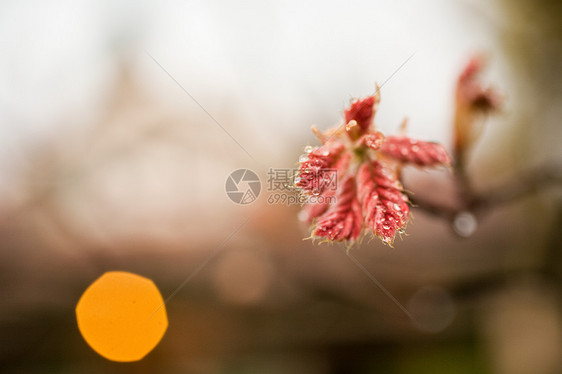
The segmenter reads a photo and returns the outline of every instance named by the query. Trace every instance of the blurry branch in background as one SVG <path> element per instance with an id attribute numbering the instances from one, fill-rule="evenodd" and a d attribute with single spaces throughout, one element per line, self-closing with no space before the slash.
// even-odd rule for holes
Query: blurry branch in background
<path id="1" fill-rule="evenodd" d="M 546 162 L 531 170 L 526 171 L 499 186 L 483 192 L 477 192 L 471 189 L 466 190 L 467 185 L 463 183 L 459 183 L 457 178 L 456 184 L 459 191 L 467 191 L 468 193 L 459 193 L 458 197 L 460 204 L 455 207 L 444 205 L 415 196 L 410 196 L 410 200 L 415 207 L 430 214 L 444 219 L 454 224 L 456 218 L 463 214 L 472 214 L 477 217 L 482 215 L 497 207 L 517 200 L 539 191 L 562 183 L 562 166 L 560 162 L 551 161 Z M 458 162 L 454 166 L 455 172 L 458 176 Z M 465 236 L 460 231 L 454 230 L 458 235 Z"/>
<path id="2" fill-rule="evenodd" d="M 477 57 L 472 59 L 458 79 L 455 99 L 456 105 L 454 122 L 453 159 L 454 184 L 456 191 L 456 202 L 454 206 L 444 204 L 418 196 L 409 196 L 413 205 L 423 211 L 449 222 L 455 234 L 461 237 L 469 237 L 476 231 L 479 219 L 496 208 L 556 185 L 562 185 L 562 162 L 554 160 L 545 162 L 532 169 L 524 171 L 505 182 L 486 191 L 478 191 L 473 188 L 471 178 L 467 171 L 467 161 L 470 150 L 481 134 L 483 124 L 488 116 L 500 110 L 502 100 L 492 88 L 483 88 L 477 79 L 483 65 L 483 58 Z M 538 268 L 522 268 L 484 274 L 478 277 L 458 282 L 451 291 L 459 298 L 473 297 L 502 288 L 511 280 L 520 280 L 538 276 L 541 280 L 551 284 L 562 296 L 561 281 L 562 271 L 560 253 L 560 232 L 559 228 L 562 223 L 562 210 L 558 208 L 553 229 L 546 244 L 547 248 L 543 262 Z"/>
<path id="3" fill-rule="evenodd" d="M 472 58 L 459 77 L 456 87 L 453 150 L 453 168 L 457 202 L 456 207 L 425 199 L 418 195 L 409 197 L 413 205 L 419 209 L 450 222 L 455 233 L 462 237 L 468 237 L 475 231 L 477 224 L 477 219 L 498 206 L 509 203 L 543 189 L 556 185 L 562 185 L 562 162 L 549 161 L 533 169 L 526 171 L 506 182 L 487 191 L 477 191 L 473 188 L 470 176 L 467 172 L 467 161 L 470 150 L 481 134 L 485 120 L 490 115 L 500 110 L 503 101 L 493 88 L 482 86 L 478 79 L 480 73 L 484 66 L 484 59 L 480 56 Z"/>

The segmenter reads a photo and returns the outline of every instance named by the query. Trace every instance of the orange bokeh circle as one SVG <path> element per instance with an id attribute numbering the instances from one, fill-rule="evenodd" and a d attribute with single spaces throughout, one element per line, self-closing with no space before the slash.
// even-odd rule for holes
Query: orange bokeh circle
<path id="1" fill-rule="evenodd" d="M 150 352 L 161 340 L 168 326 L 168 322 L 164 302 L 160 293 L 155 285 L 151 280 L 135 274 L 124 272 L 115 271 L 105 273 L 88 287 L 81 297 L 76 307 L 76 316 L 79 329 L 83 337 L 90 347 L 102 356 L 112 361 L 127 362 L 140 360 Z"/>

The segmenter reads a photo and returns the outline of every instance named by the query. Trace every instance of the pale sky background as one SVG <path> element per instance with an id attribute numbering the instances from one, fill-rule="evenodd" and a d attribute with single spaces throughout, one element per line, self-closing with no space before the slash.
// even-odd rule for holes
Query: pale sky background
<path id="1" fill-rule="evenodd" d="M 382 101 L 376 122 L 384 131 L 395 131 L 405 115 L 410 118 L 410 133 L 419 138 L 448 141 L 455 79 L 468 57 L 475 52 L 492 52 L 488 79 L 508 91 L 509 87 L 504 60 L 496 38 L 504 22 L 499 11 L 489 2 L 481 0 L 465 1 L 279 1 L 248 0 L 238 2 L 220 1 L 68 1 L 24 1 L 0 3 L 0 164 L 4 173 L 16 164 L 22 144 L 31 144 L 47 136 L 63 136 L 65 126 L 90 126 L 101 114 L 117 71 L 117 57 L 126 56 L 133 65 L 138 79 L 155 98 L 170 105 L 200 110 L 146 54 L 152 54 L 210 113 L 218 113 L 221 105 L 227 103 L 238 111 L 244 128 L 219 115 L 218 120 L 254 154 L 264 151 L 258 143 L 276 146 L 273 158 L 282 155 L 280 141 L 293 141 L 315 124 L 323 129 L 336 124 L 349 98 L 372 94 L 375 82 L 383 83 L 408 57 L 413 56 L 382 89 Z M 210 120 L 203 126 L 217 126 Z"/>

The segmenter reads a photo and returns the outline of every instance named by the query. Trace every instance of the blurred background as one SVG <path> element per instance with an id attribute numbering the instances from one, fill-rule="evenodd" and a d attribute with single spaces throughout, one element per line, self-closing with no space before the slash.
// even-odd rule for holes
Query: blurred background
<path id="1" fill-rule="evenodd" d="M 460 239 L 448 223 L 416 209 L 406 236 L 391 248 L 373 239 L 352 250 L 352 254 L 413 315 L 413 321 L 335 245 L 318 245 L 302 240 L 310 231 L 297 220 L 299 205 L 267 204 L 266 175 L 269 168 L 294 168 L 305 145 L 316 144 L 310 125 L 325 129 L 337 124 L 349 99 L 373 93 L 376 82 L 385 82 L 375 124 L 386 133 L 397 132 L 403 117 L 410 117 L 409 135 L 450 145 L 456 77 L 473 53 L 485 53 L 489 62 L 485 78 L 506 98 L 503 112 L 489 120 L 470 160 L 469 171 L 474 184 L 483 191 L 546 161 L 561 159 L 562 76 L 562 3 L 552 0 L 526 1 L 254 1 L 20 1 L 0 2 L 0 366 L 5 373 L 395 373 L 562 373 L 562 195 L 559 187 L 539 189 L 535 194 L 496 209 L 472 225 L 469 237 Z M 169 327 L 161 343 L 141 362 L 120 365 L 103 359 L 87 346 L 77 329 L 74 308 L 84 289 L 107 270 L 127 270 L 152 279 L 166 298 L 224 242 L 214 257 L 167 304 Z M 238 168 L 252 168 L 262 179 L 262 195 L 251 205 L 234 205 L 223 190 L 229 173 Z M 447 171 L 429 173 L 405 170 L 406 187 L 420 195 L 445 200 L 453 198 Z"/>

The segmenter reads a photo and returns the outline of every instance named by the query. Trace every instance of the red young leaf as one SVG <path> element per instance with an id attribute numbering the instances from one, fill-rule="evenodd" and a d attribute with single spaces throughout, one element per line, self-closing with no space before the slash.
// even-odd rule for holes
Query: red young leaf
<path id="1" fill-rule="evenodd" d="M 307 202 L 303 207 L 300 215 L 299 216 L 301 220 L 310 224 L 313 220 L 317 218 L 323 214 L 327 211 L 331 204 L 332 198 L 334 198 L 336 194 L 336 189 L 328 188 L 321 194 L 316 201 Z"/>
<path id="2" fill-rule="evenodd" d="M 304 193 L 317 196 L 321 194 L 329 183 L 332 176 L 331 171 L 344 150 L 344 146 L 340 143 L 329 143 L 312 150 L 306 155 L 301 156 L 301 163 L 295 183 L 296 187 L 300 188 Z"/>
<path id="3" fill-rule="evenodd" d="M 358 239 L 362 230 L 363 219 L 361 211 L 361 207 L 356 195 L 355 177 L 348 176 L 343 181 L 338 192 L 336 202 L 326 214 L 319 218 L 313 233 L 314 237 L 323 237 L 332 241 L 354 241 Z"/>
<path id="4" fill-rule="evenodd" d="M 449 165 L 451 162 L 450 158 L 446 150 L 441 144 L 416 140 L 405 136 L 389 136 L 382 145 L 380 151 L 402 162 L 413 164 L 419 166 L 426 166 Z"/>
<path id="5" fill-rule="evenodd" d="M 403 192 L 402 187 L 395 174 L 391 173 L 380 161 L 375 161 L 371 163 L 363 163 L 360 168 L 357 175 L 358 193 L 361 203 L 366 227 L 370 229 L 386 243 L 391 245 L 397 232 L 402 231 L 408 220 L 409 209 L 407 196 Z"/>
<path id="6" fill-rule="evenodd" d="M 310 198 L 308 202 L 303 207 L 301 218 L 301 220 L 311 223 L 316 218 L 325 213 L 328 209 L 331 203 L 335 198 L 338 184 L 340 183 L 341 176 L 346 175 L 347 170 L 352 155 L 344 152 L 334 164 L 331 171 L 335 174 L 330 176 L 317 174 L 319 178 L 323 177 L 334 183 L 324 183 L 324 187 L 321 194 L 314 198 Z M 319 186 L 320 182 L 313 182 Z"/>
<path id="7" fill-rule="evenodd" d="M 375 105 L 379 103 L 378 95 L 375 95 L 364 98 L 355 100 L 350 105 L 345 111 L 344 115 L 346 124 L 355 120 L 360 129 L 360 134 L 367 132 L 370 128 L 373 121 L 374 116 L 375 112 Z"/>

